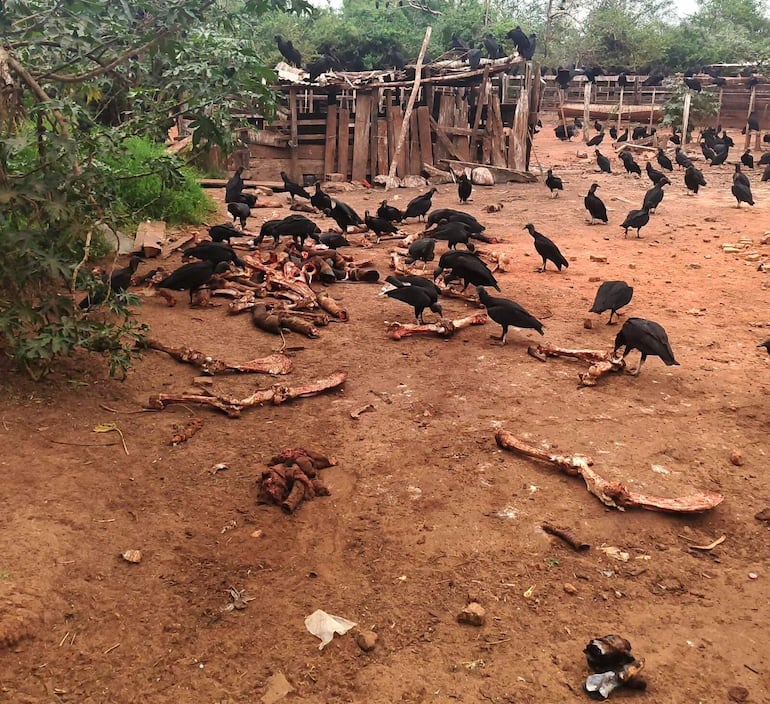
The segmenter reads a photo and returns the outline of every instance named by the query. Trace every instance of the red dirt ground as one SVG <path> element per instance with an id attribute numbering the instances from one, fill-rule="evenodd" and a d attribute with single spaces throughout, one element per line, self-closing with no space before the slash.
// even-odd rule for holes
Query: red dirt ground
<path id="1" fill-rule="evenodd" d="M 647 692 L 617 693 L 618 700 L 678 704 L 727 702 L 729 688 L 745 686 L 751 702 L 770 702 L 770 550 L 767 526 L 753 517 L 770 503 L 767 479 L 770 358 L 755 346 L 769 336 L 767 277 L 742 255 L 724 254 L 720 245 L 748 236 L 765 259 L 759 239 L 770 227 L 770 187 L 752 173 L 757 207 L 736 209 L 729 191 L 731 165 L 705 170 L 709 185 L 697 198 L 686 195 L 680 172 L 641 238 L 624 239 L 618 224 L 650 185 L 646 177 L 595 174 L 593 161 L 576 158 L 581 145 L 557 143 L 548 128 L 536 138 L 536 158 L 565 178 L 565 193 L 553 201 L 542 184 L 476 188 L 469 207 L 504 244 L 485 248 L 510 253 L 512 269 L 499 277 L 503 291 L 545 321 L 545 339 L 563 346 L 609 349 L 618 328 L 596 320 L 592 330 L 582 327 L 600 279 L 626 279 L 636 290 L 625 314 L 652 318 L 666 327 L 680 367 L 667 367 L 652 357 L 639 377 L 611 375 L 594 388 L 577 388 L 578 362 L 531 359 L 525 349 L 540 336 L 512 331 L 506 348 L 490 345 L 495 324 L 464 330 L 448 342 L 434 338 L 386 339 L 384 320 L 411 321 L 410 310 L 366 284 L 335 284 L 329 291 L 350 310 L 351 322 L 324 328 L 318 341 L 289 337 L 289 346 L 301 346 L 290 381 L 304 381 L 342 368 L 350 375 L 343 391 L 282 406 L 247 410 L 239 420 L 196 408 L 206 425 L 188 444 L 169 446 L 174 426 L 186 422 L 193 410 L 178 405 L 161 412 L 140 412 L 151 393 L 188 391 L 197 372 L 157 352 L 147 352 L 123 384 L 109 379 L 94 358 L 77 358 L 72 382 L 56 376 L 37 385 L 12 372 L 3 379 L 0 610 L 0 700 L 17 703 L 62 702 L 244 703 L 261 701 L 269 675 L 282 671 L 296 690 L 286 702 L 473 702 L 557 704 L 586 701 L 584 645 L 592 637 L 618 632 L 646 659 Z M 693 488 L 723 492 L 725 503 L 706 515 L 691 517 L 606 509 L 580 482 L 541 464 L 499 451 L 493 437 L 499 426 L 561 452 L 589 454 L 603 473 L 647 492 L 673 495 Z M 189 310 L 183 293 L 176 308 L 148 298 L 139 312 L 157 338 L 237 361 L 269 354 L 281 341 L 253 328 L 248 315 L 227 317 L 224 307 Z M 322 472 L 332 496 L 318 498 L 290 516 L 254 500 L 260 463 L 285 446 L 300 445 L 337 455 L 339 465 Z M 362 653 L 350 632 L 320 651 L 303 619 L 319 607 L 379 633 L 374 652 Z M 558 242 L 571 264 L 566 272 L 535 273 L 538 260 L 523 225 L 530 221 Z M 588 226 L 582 199 L 594 179 L 610 211 L 610 226 Z M 570 527 L 593 547 L 577 554 L 539 528 L 547 520 Z M 236 394 L 273 382 L 263 377 L 216 377 L 213 389 Z M 472 597 L 487 609 L 482 628 L 458 625 L 456 615 Z M 341 196 L 357 208 L 375 210 L 382 194 L 360 190 Z M 439 186 L 434 207 L 458 207 L 454 185 Z M 231 586 L 253 599 L 244 610 L 225 611 Z M 94 425 L 113 422 L 123 431 L 130 455 L 126 457 L 115 433 L 93 433 Z M 388 242 L 367 251 L 386 275 Z M 445 301 L 445 316 L 457 318 L 470 309 L 460 300 Z M 623 548 L 631 558 L 622 563 L 601 551 L 601 545 Z M 130 565 L 119 557 L 127 549 L 141 549 L 143 562 Z M 724 535 L 726 540 L 710 552 L 687 549 Z M 389 200 L 402 206 L 419 191 L 399 190 Z M 255 210 L 256 224 L 287 212 Z M 375 408 L 354 421 L 349 414 L 369 402 Z M 485 203 L 504 203 L 500 213 L 482 213 Z M 743 453 L 742 467 L 728 461 L 733 449 Z M 212 475 L 208 469 L 221 461 L 230 468 Z"/>

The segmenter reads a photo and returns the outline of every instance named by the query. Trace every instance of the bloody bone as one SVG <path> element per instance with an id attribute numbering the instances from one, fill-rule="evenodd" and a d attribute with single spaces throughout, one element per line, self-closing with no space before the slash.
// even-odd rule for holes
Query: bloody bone
<path id="1" fill-rule="evenodd" d="M 347 311 L 340 306 L 329 294 L 324 291 L 322 291 L 317 294 L 318 303 L 322 309 L 335 318 L 339 320 L 347 322 L 349 320 Z"/>
<path id="2" fill-rule="evenodd" d="M 252 319 L 255 325 L 265 331 L 274 334 L 281 334 L 281 331 L 286 328 L 296 332 L 300 332 L 310 338 L 315 338 L 319 337 L 319 333 L 312 323 L 297 316 L 293 315 L 287 311 L 276 309 L 269 310 L 264 304 L 256 305 L 252 308 Z"/>
<path id="3" fill-rule="evenodd" d="M 700 513 L 718 506 L 725 498 L 720 494 L 708 492 L 698 492 L 679 498 L 668 498 L 649 495 L 631 490 L 618 481 L 611 482 L 598 475 L 591 467 L 593 463 L 591 459 L 577 455 L 571 456 L 551 454 L 539 448 L 529 445 L 503 429 L 496 431 L 495 438 L 499 446 L 510 451 L 554 464 L 567 474 L 573 476 L 580 476 L 584 479 L 587 489 L 606 505 L 622 510 L 634 506 L 652 510 L 676 513 Z"/>
<path id="4" fill-rule="evenodd" d="M 170 404 L 179 403 L 208 405 L 225 413 L 232 418 L 239 417 L 243 409 L 270 403 L 277 405 L 294 399 L 310 397 L 339 387 L 346 381 L 347 373 L 338 371 L 325 378 L 318 379 L 303 385 L 291 386 L 274 385 L 273 388 L 258 390 L 244 399 L 238 399 L 226 396 L 195 394 L 183 394 L 178 396 L 170 394 L 159 394 L 151 396 L 147 406 L 161 411 Z"/>
<path id="5" fill-rule="evenodd" d="M 190 364 L 200 369 L 205 373 L 211 375 L 228 372 L 251 373 L 260 373 L 274 375 L 282 375 L 290 373 L 293 368 L 293 363 L 290 358 L 282 354 L 274 354 L 241 363 L 232 363 L 213 358 L 199 351 L 186 347 L 172 347 L 164 344 L 157 340 L 149 339 L 146 344 L 149 348 L 166 353 L 179 362 Z"/>
<path id="6" fill-rule="evenodd" d="M 419 334 L 434 334 L 446 338 L 453 336 L 458 331 L 473 325 L 482 325 L 486 323 L 488 319 L 485 313 L 479 312 L 464 318 L 453 320 L 443 319 L 436 323 L 430 324 L 404 324 L 396 322 L 391 323 L 387 323 L 389 336 L 395 340 L 399 340 L 407 336 Z"/>

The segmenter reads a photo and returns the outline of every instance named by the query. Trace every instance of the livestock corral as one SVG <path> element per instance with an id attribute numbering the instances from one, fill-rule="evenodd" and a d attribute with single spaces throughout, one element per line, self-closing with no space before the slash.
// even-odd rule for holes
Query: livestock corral
<path id="1" fill-rule="evenodd" d="M 730 190 L 738 146 L 724 165 L 710 167 L 700 158 L 707 186 L 690 196 L 677 166 L 640 238 L 619 226 L 652 185 L 646 175 L 627 174 L 608 143 L 613 173 L 599 173 L 591 149 L 553 138 L 556 115 L 545 115 L 530 163 L 540 182 L 475 187 L 468 203 L 460 206 L 454 183 L 437 184 L 431 206 L 464 209 L 485 225 L 490 242 L 475 242 L 477 253 L 494 269 L 501 296 L 517 301 L 542 323 L 544 332 L 509 330 L 506 345 L 495 344 L 501 327 L 492 321 L 457 330 L 449 337 L 433 334 L 393 338 L 387 322 L 415 323 L 412 308 L 379 293 L 400 241 L 353 235 L 340 253 L 379 272 L 380 281 L 310 282 L 348 313 L 308 337 L 296 332 L 273 335 L 255 327 L 250 314 L 228 315 L 229 299 L 213 296 L 209 305 L 189 308 L 187 295 L 176 293 L 176 306 L 148 295 L 137 314 L 168 349 L 188 347 L 232 365 L 278 353 L 294 366 L 287 375 L 217 374 L 209 377 L 157 350 L 146 350 L 124 382 L 112 381 L 92 357 L 74 359 L 68 376 L 34 384 L 9 371 L 4 378 L 2 554 L 0 558 L 0 693 L 9 702 L 462 702 L 562 704 L 587 700 L 585 645 L 593 638 L 613 633 L 629 640 L 643 668 L 646 690 L 624 689 L 610 696 L 625 701 L 678 704 L 770 701 L 770 490 L 767 484 L 770 356 L 757 346 L 769 337 L 770 185 L 748 168 L 755 204 L 738 207 Z M 638 376 L 612 371 L 585 385 L 586 360 L 527 354 L 531 345 L 610 354 L 617 331 L 632 316 L 662 324 L 679 367 L 651 356 Z M 307 448 L 336 461 L 318 474 L 329 493 L 283 510 L 256 500 L 267 462 L 286 448 Z M 588 311 L 601 281 L 624 280 L 635 290 L 616 325 Z M 374 213 L 383 197 L 399 209 L 427 188 L 382 191 L 360 188 L 330 193 L 360 211 Z M 320 650 L 304 619 L 318 609 L 358 624 Z M 711 502 L 700 514 L 606 506 L 630 495 L 672 506 L 701 496 Z M 555 241 L 570 266 L 542 271 L 527 223 Z M 500 448 L 501 430 L 541 453 L 572 457 L 570 470 Z M 484 312 L 475 301 L 441 295 L 442 318 L 456 321 Z M 593 182 L 607 207 L 609 224 L 590 225 L 583 200 Z M 248 230 L 289 214 L 289 198 L 278 194 L 276 208 L 252 209 Z M 303 399 L 285 389 L 345 377 L 324 393 Z M 271 402 L 221 413 L 259 389 L 272 390 Z M 603 493 L 590 475 L 576 477 L 577 454 L 594 460 L 590 470 L 607 482 Z M 265 263 L 273 245 L 269 237 L 258 251 L 236 250 L 247 261 Z M 565 187 L 555 199 L 541 181 L 550 167 Z M 398 230 L 414 237 L 425 225 L 410 218 Z M 228 219 L 222 193 L 215 223 Z M 332 220 L 309 213 L 325 232 Z M 564 528 L 576 548 L 552 533 Z M 640 165 L 656 152 L 636 151 Z M 158 264 L 141 263 L 139 277 Z M 426 309 L 426 325 L 440 316 Z M 181 263 L 177 252 L 163 266 Z"/>

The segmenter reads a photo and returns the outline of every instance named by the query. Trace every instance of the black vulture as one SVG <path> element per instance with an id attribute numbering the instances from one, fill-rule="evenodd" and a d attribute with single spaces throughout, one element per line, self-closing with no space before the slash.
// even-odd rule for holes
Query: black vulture
<path id="1" fill-rule="evenodd" d="M 611 173 L 611 167 L 609 158 L 605 156 L 597 149 L 595 152 L 598 166 L 602 172 L 607 173 Z"/>
<path id="2" fill-rule="evenodd" d="M 665 176 L 660 180 L 650 189 L 645 194 L 642 208 L 651 211 L 655 211 L 663 199 L 664 195 L 663 186 L 672 182 Z"/>
<path id="3" fill-rule="evenodd" d="M 232 237 L 239 237 L 243 236 L 243 233 L 235 228 L 232 224 L 227 223 L 220 225 L 216 225 L 209 228 L 208 234 L 212 241 L 217 242 L 222 242 L 226 240 L 229 242 Z"/>
<path id="4" fill-rule="evenodd" d="M 405 59 L 402 53 L 398 48 L 393 46 L 385 58 L 386 65 L 397 70 L 403 70 L 406 64 Z"/>
<path id="5" fill-rule="evenodd" d="M 274 247 L 277 247 L 281 236 L 291 236 L 298 244 L 303 245 L 307 237 L 320 233 L 321 231 L 317 224 L 304 216 L 295 214 L 279 220 L 270 220 L 265 222 L 261 227 L 259 236 L 255 241 L 255 245 L 260 245 L 266 236 L 271 236 L 274 241 Z"/>
<path id="6" fill-rule="evenodd" d="M 685 171 L 684 180 L 686 186 L 691 192 L 697 195 L 700 187 L 704 187 L 707 185 L 702 172 L 691 164 L 689 165 Z"/>
<path id="7" fill-rule="evenodd" d="M 534 240 L 534 245 L 536 250 L 543 260 L 543 265 L 540 271 L 545 272 L 547 261 L 551 260 L 560 272 L 562 267 L 567 268 L 570 266 L 567 260 L 562 254 L 556 244 L 551 240 L 537 231 L 532 223 L 528 223 L 523 229 L 527 229 Z"/>
<path id="8" fill-rule="evenodd" d="M 628 214 L 626 218 L 620 226 L 624 229 L 624 237 L 627 237 L 628 229 L 633 228 L 637 229 L 637 237 L 640 238 L 640 229 L 649 222 L 649 210 L 643 205 L 642 209 L 636 210 L 631 210 Z"/>
<path id="9" fill-rule="evenodd" d="M 225 189 L 225 203 L 236 202 L 241 202 L 240 198 L 244 185 L 242 174 L 244 170 L 244 166 L 239 166 L 231 178 L 226 182 Z"/>
<path id="10" fill-rule="evenodd" d="M 575 75 L 573 70 L 566 68 L 558 67 L 555 77 L 555 81 L 562 90 L 567 90 L 570 82 Z"/>
<path id="11" fill-rule="evenodd" d="M 630 173 L 636 174 L 641 177 L 641 168 L 638 163 L 634 159 L 633 155 L 629 150 L 624 150 L 619 152 L 618 156 L 622 161 L 627 172 Z"/>
<path id="12" fill-rule="evenodd" d="M 424 266 L 435 258 L 435 252 L 436 240 L 429 237 L 417 239 L 410 244 L 408 250 L 408 255 L 405 261 L 408 265 L 416 261 L 422 261 Z"/>
<path id="13" fill-rule="evenodd" d="M 442 307 L 437 301 L 437 294 L 422 286 L 403 283 L 392 277 L 388 277 L 387 280 L 392 287 L 387 290 L 383 290 L 381 295 L 385 295 L 393 299 L 401 301 L 413 307 L 415 313 L 415 317 L 419 323 L 423 323 L 423 312 L 427 308 L 441 316 L 442 312 Z"/>
<path id="14" fill-rule="evenodd" d="M 457 244 L 464 244 L 468 250 L 474 251 L 475 247 L 469 240 L 472 233 L 466 224 L 460 221 L 448 221 L 441 224 L 429 233 L 431 237 L 436 240 L 444 240 L 448 242 L 449 249 L 455 249 Z"/>
<path id="15" fill-rule="evenodd" d="M 629 131 L 627 127 L 624 132 L 619 136 L 617 137 L 616 141 L 619 142 L 626 142 L 628 141 L 628 137 Z"/>
<path id="16" fill-rule="evenodd" d="M 315 81 L 320 75 L 329 71 L 337 64 L 336 60 L 331 56 L 325 53 L 323 56 L 307 65 L 305 69 L 309 74 L 310 81 Z"/>
<path id="17" fill-rule="evenodd" d="M 508 299 L 490 296 L 483 286 L 477 286 L 477 292 L 480 302 L 487 309 L 487 313 L 491 319 L 501 325 L 502 332 L 499 340 L 502 345 L 506 344 L 508 328 L 512 327 L 520 329 L 535 329 L 540 335 L 544 335 L 542 323 L 515 301 Z"/>
<path id="18" fill-rule="evenodd" d="M 281 171 L 280 174 L 282 180 L 286 191 L 290 193 L 291 199 L 293 201 L 295 196 L 299 196 L 308 200 L 312 199 L 311 198 L 310 194 L 301 186 L 297 183 L 291 180 L 285 171 Z"/>
<path id="19" fill-rule="evenodd" d="M 465 223 L 471 233 L 481 233 L 486 229 L 475 217 L 465 212 L 449 208 L 434 209 L 427 218 L 427 228 L 445 222 L 457 221 Z"/>
<path id="20" fill-rule="evenodd" d="M 724 164 L 728 157 L 729 153 L 729 150 L 726 146 L 723 151 L 718 152 L 710 162 L 710 166 L 716 166 Z"/>
<path id="21" fill-rule="evenodd" d="M 645 139 L 648 135 L 647 131 L 647 127 L 642 125 L 643 126 L 638 126 L 633 129 L 632 136 L 632 140 L 635 141 Z"/>
<path id="22" fill-rule="evenodd" d="M 701 142 L 700 145 L 702 153 L 705 159 L 709 162 L 717 156 L 716 152 L 705 142 Z"/>
<path id="23" fill-rule="evenodd" d="M 681 147 L 677 146 L 675 152 L 675 160 L 678 165 L 682 168 L 688 168 L 693 165 L 692 161 L 690 159 Z"/>
<path id="24" fill-rule="evenodd" d="M 142 261 L 140 257 L 134 256 L 131 257 L 127 266 L 114 270 L 109 277 L 105 274 L 102 275 L 101 280 L 102 285 L 96 290 L 80 301 L 79 308 L 86 309 L 103 303 L 107 298 L 109 292 L 120 293 L 125 292 L 130 287 L 132 278 Z"/>
<path id="25" fill-rule="evenodd" d="M 687 87 L 689 89 L 699 93 L 702 91 L 702 84 L 698 79 L 686 76 L 684 78 L 684 83 Z"/>
<path id="26" fill-rule="evenodd" d="M 617 83 L 619 87 L 624 88 L 628 87 L 633 84 L 628 80 L 626 71 L 619 74 Z"/>
<path id="27" fill-rule="evenodd" d="M 603 141 L 605 134 L 602 130 L 596 135 L 588 140 L 586 147 L 594 147 L 599 145 Z"/>
<path id="28" fill-rule="evenodd" d="M 201 261 L 183 265 L 177 269 L 155 286 L 160 289 L 167 289 L 179 291 L 190 290 L 190 304 L 192 304 L 194 292 L 205 286 L 213 275 L 225 272 L 229 267 L 228 262 L 220 262 L 216 264 L 210 261 Z"/>
<path id="29" fill-rule="evenodd" d="M 331 209 L 327 209 L 323 211 L 325 215 L 333 218 L 342 231 L 342 234 L 346 234 L 348 226 L 359 226 L 364 224 L 363 221 L 353 208 L 343 202 L 338 200 Z"/>
<path id="30" fill-rule="evenodd" d="M 435 302 L 441 294 L 441 289 L 430 279 L 423 276 L 415 275 L 406 275 L 396 274 L 387 276 L 385 280 L 392 285 L 398 287 L 408 285 L 420 287 L 427 291 Z"/>
<path id="31" fill-rule="evenodd" d="M 233 222 L 239 219 L 242 229 L 245 229 L 248 217 L 250 217 L 250 210 L 249 206 L 243 203 L 230 203 L 226 206 L 228 211 L 233 217 Z"/>
<path id="32" fill-rule="evenodd" d="M 275 39 L 277 43 L 280 52 L 290 65 L 299 68 L 302 62 L 300 52 L 295 48 L 290 40 L 284 40 L 281 35 L 275 35 Z"/>
<path id="33" fill-rule="evenodd" d="M 615 126 L 611 126 L 609 130 L 610 138 L 613 140 L 617 140 L 618 134 L 617 129 Z"/>
<path id="34" fill-rule="evenodd" d="M 488 33 L 484 36 L 483 44 L 489 58 L 493 60 L 504 57 L 505 53 L 501 46 L 492 34 Z"/>
<path id="35" fill-rule="evenodd" d="M 750 131 L 760 131 L 760 127 L 756 112 L 751 112 L 747 119 L 747 126 Z M 744 126 L 744 134 L 746 128 Z"/>
<path id="36" fill-rule="evenodd" d="M 568 125 L 560 124 L 554 128 L 555 136 L 562 141 L 568 141 L 577 134 L 577 126 L 573 125 Z"/>
<path id="37" fill-rule="evenodd" d="M 310 200 L 311 205 L 320 211 L 332 208 L 332 201 L 329 195 L 321 189 L 321 181 L 315 181 L 315 192 L 311 195 Z"/>
<path id="38" fill-rule="evenodd" d="M 732 178 L 733 183 L 740 183 L 750 188 L 750 181 L 747 175 L 742 172 L 740 164 L 735 164 L 735 171 Z"/>
<path id="39" fill-rule="evenodd" d="M 766 166 L 766 165 L 770 165 L 770 152 L 767 152 L 762 155 L 757 163 L 757 165 Z"/>
<path id="40" fill-rule="evenodd" d="M 463 281 L 463 291 L 471 284 L 478 286 L 490 286 L 500 291 L 499 286 L 494 276 L 484 262 L 472 253 L 458 250 L 449 250 L 439 257 L 438 265 L 434 271 L 434 280 L 438 278 L 444 271 L 449 270 L 449 274 L 444 277 L 445 282 L 458 279 Z"/>
<path id="41" fill-rule="evenodd" d="M 329 232 L 325 233 L 312 233 L 308 236 L 317 243 L 323 244 L 331 249 L 337 249 L 346 246 L 350 246 L 349 241 L 344 236 L 334 232 Z"/>
<path id="42" fill-rule="evenodd" d="M 590 224 L 594 224 L 594 220 L 600 220 L 606 224 L 608 220 L 606 207 L 602 200 L 594 193 L 599 186 L 599 183 L 592 183 L 587 194 L 584 199 L 584 203 L 585 207 L 589 212 L 591 216 L 591 220 Z"/>
<path id="43" fill-rule="evenodd" d="M 758 348 L 765 348 L 769 355 L 770 353 L 770 338 L 759 345 L 758 344 Z"/>
<path id="44" fill-rule="evenodd" d="M 754 169 L 754 158 L 749 149 L 747 149 L 741 156 L 740 160 L 742 164 L 748 168 Z"/>
<path id="45" fill-rule="evenodd" d="M 595 67 L 583 68 L 582 71 L 586 78 L 591 84 L 595 84 L 596 77 L 604 74 L 604 70 L 598 66 L 593 66 Z"/>
<path id="46" fill-rule="evenodd" d="M 533 33 L 528 36 L 522 31 L 521 27 L 517 25 L 514 29 L 510 30 L 506 35 L 515 45 L 520 56 L 527 61 L 532 60 L 536 47 L 536 35 Z"/>
<path id="47" fill-rule="evenodd" d="M 640 318 L 632 317 L 626 321 L 616 337 L 614 345 L 615 355 L 621 347 L 625 347 L 623 358 L 627 356 L 631 350 L 635 349 L 641 352 L 641 358 L 637 369 L 631 374 L 638 375 L 648 356 L 659 356 L 667 366 L 680 365 L 675 359 L 666 333 L 662 326 L 655 322 Z"/>
<path id="48" fill-rule="evenodd" d="M 734 140 L 725 132 L 727 131 L 723 129 L 721 137 L 722 142 L 728 147 L 731 148 L 735 146 Z"/>
<path id="49" fill-rule="evenodd" d="M 647 161 L 645 169 L 647 174 L 653 184 L 655 184 L 662 180 L 666 178 L 665 174 L 662 172 L 657 170 L 652 166 L 650 161 Z"/>
<path id="50" fill-rule="evenodd" d="M 469 68 L 473 70 L 478 69 L 481 63 L 482 53 L 481 49 L 475 48 L 470 48 L 467 53 L 467 59 L 469 64 Z"/>
<path id="51" fill-rule="evenodd" d="M 642 82 L 642 86 L 649 87 L 653 87 L 661 85 L 665 77 L 663 74 L 651 74 L 646 80 Z"/>
<path id="52" fill-rule="evenodd" d="M 404 219 L 416 217 L 419 219 L 423 219 L 425 215 L 431 207 L 433 194 L 437 192 L 437 188 L 433 187 L 426 193 L 416 197 L 409 202 L 403 216 Z"/>
<path id="53" fill-rule="evenodd" d="M 222 262 L 233 262 L 237 267 L 246 268 L 245 262 L 237 256 L 234 250 L 229 245 L 211 241 L 213 242 L 202 242 L 194 246 L 183 251 L 182 258 L 184 260 L 191 258 L 205 261 L 209 261 L 215 264 Z"/>
<path id="54" fill-rule="evenodd" d="M 727 82 L 725 78 L 720 76 L 714 76 L 713 79 L 713 84 L 720 87 L 724 87 L 725 86 Z"/>
<path id="55" fill-rule="evenodd" d="M 662 148 L 659 148 L 657 154 L 657 161 L 660 166 L 664 169 L 669 171 L 673 171 L 673 164 L 670 158 L 667 156 Z"/>
<path id="56" fill-rule="evenodd" d="M 460 203 L 466 203 L 470 197 L 472 192 L 472 182 L 464 172 L 459 176 L 458 183 L 458 195 Z"/>
<path id="57" fill-rule="evenodd" d="M 448 50 L 452 51 L 467 52 L 470 46 L 459 38 L 456 33 L 452 32 L 450 43 Z"/>
<path id="58" fill-rule="evenodd" d="M 610 309 L 610 315 L 608 325 L 612 325 L 612 319 L 619 309 L 625 306 L 631 301 L 634 289 L 624 281 L 607 281 L 602 283 L 598 289 L 592 306 L 589 312 L 599 314 Z"/>
<path id="59" fill-rule="evenodd" d="M 597 120 L 595 120 L 594 125 L 594 129 L 598 132 L 602 132 L 604 128 L 602 124 Z"/>
<path id="60" fill-rule="evenodd" d="M 561 178 L 553 175 L 552 169 L 548 169 L 547 176 L 545 180 L 545 184 L 549 189 L 551 193 L 552 197 L 558 197 L 558 191 L 563 191 L 563 182 Z"/>
<path id="61" fill-rule="evenodd" d="M 364 222 L 368 229 L 372 231 L 376 234 L 378 243 L 383 234 L 392 234 L 397 233 L 397 228 L 389 220 L 378 217 L 372 217 L 369 215 L 369 211 L 365 211 Z"/>
<path id="62" fill-rule="evenodd" d="M 401 222 L 403 219 L 403 212 L 397 208 L 387 204 L 387 200 L 383 200 L 377 210 L 377 216 L 390 221 L 391 222 Z"/>
<path id="63" fill-rule="evenodd" d="M 753 198 L 750 187 L 745 185 L 744 183 L 734 182 L 732 186 L 731 191 L 737 202 L 737 206 L 739 209 L 742 201 L 752 206 L 755 204 Z"/>
<path id="64" fill-rule="evenodd" d="M 766 167 L 761 178 L 761 182 L 766 182 L 770 181 L 770 162 Z"/>
<path id="65" fill-rule="evenodd" d="M 681 139 L 680 135 L 676 132 L 676 129 L 673 129 L 671 137 L 670 135 L 669 141 L 675 145 L 681 145 Z"/>

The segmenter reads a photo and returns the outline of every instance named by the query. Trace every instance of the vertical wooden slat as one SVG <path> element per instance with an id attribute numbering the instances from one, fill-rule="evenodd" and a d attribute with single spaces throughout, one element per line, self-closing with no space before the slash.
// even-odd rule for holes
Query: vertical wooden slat
<path id="1" fill-rule="evenodd" d="M 486 96 L 489 80 L 490 65 L 486 64 L 484 70 L 482 81 L 477 98 L 476 111 L 472 129 L 473 131 L 470 142 L 470 147 L 471 153 L 470 158 L 475 161 L 477 150 L 476 140 L 480 137 L 479 128 L 483 106 L 486 100 Z"/>
<path id="2" fill-rule="evenodd" d="M 409 173 L 415 175 L 419 174 L 421 170 L 420 141 L 417 112 L 413 111 L 410 117 L 410 125 L 409 136 L 410 140 L 409 149 Z"/>
<path id="3" fill-rule="evenodd" d="M 444 128 L 452 125 L 452 114 L 454 107 L 454 101 L 451 95 L 442 93 L 440 96 L 438 118 L 436 122 L 439 127 Z M 436 147 L 436 160 L 449 158 L 450 155 L 444 144 L 437 142 Z"/>
<path id="4" fill-rule="evenodd" d="M 400 106 L 392 106 L 388 108 L 388 141 L 389 163 L 392 162 L 396 152 L 398 138 L 401 132 L 403 121 L 403 114 Z M 396 174 L 399 178 L 405 176 L 407 171 L 407 160 L 408 154 L 403 148 L 396 163 Z"/>
<path id="5" fill-rule="evenodd" d="M 388 146 L 389 142 L 388 133 L 388 122 L 386 118 L 377 118 L 377 175 L 386 175 L 389 163 L 388 158 L 389 150 Z"/>
<path id="6" fill-rule="evenodd" d="M 370 116 L 371 114 L 370 127 L 369 167 L 369 172 L 372 178 L 378 173 L 377 168 L 378 144 L 378 128 L 377 130 L 380 93 L 380 89 L 376 87 L 372 89 Z"/>
<path id="7" fill-rule="evenodd" d="M 337 105 L 328 106 L 325 141 L 324 158 L 324 163 L 325 175 L 335 171 L 336 157 L 337 133 Z"/>
<path id="8" fill-rule="evenodd" d="M 290 115 L 290 143 L 289 141 L 291 163 L 290 170 L 290 176 L 295 181 L 301 183 L 301 179 L 299 174 L 298 155 L 298 130 L 297 89 L 291 86 L 289 93 Z"/>
<path id="9" fill-rule="evenodd" d="M 491 163 L 495 166 L 506 167 L 506 160 L 504 152 L 504 137 L 500 101 L 497 91 L 493 90 L 490 96 L 488 106 L 488 123 L 491 136 Z"/>
<path id="10" fill-rule="evenodd" d="M 462 94 L 458 91 L 454 117 L 454 126 L 458 127 L 467 128 L 470 126 L 469 119 L 469 104 L 467 98 L 468 89 L 464 89 L 465 94 Z M 468 161 L 470 158 L 470 140 L 468 136 L 458 135 L 453 137 L 453 142 L 456 146 L 456 150 L 462 160 Z"/>
<path id="11" fill-rule="evenodd" d="M 585 143 L 589 141 L 590 110 L 591 100 L 591 83 L 586 80 L 584 87 L 584 100 L 583 123 L 583 137 Z"/>
<path id="12" fill-rule="evenodd" d="M 354 129 L 352 176 L 352 181 L 363 181 L 366 177 L 367 159 L 370 146 L 370 126 L 371 104 L 371 94 L 359 91 L 357 96 Z"/>
<path id="13" fill-rule="evenodd" d="M 344 174 L 346 181 L 349 173 L 349 128 L 350 114 L 348 109 L 343 108 L 338 111 L 338 161 L 337 172 Z"/>
<path id="14" fill-rule="evenodd" d="M 421 162 L 430 165 L 434 164 L 433 159 L 430 123 L 430 112 L 428 106 L 419 106 L 417 112 L 418 127 L 420 147 L 420 156 Z"/>
<path id="15" fill-rule="evenodd" d="M 744 146 L 744 150 L 749 149 L 751 143 L 751 139 L 752 133 L 748 125 L 748 119 L 751 115 L 754 110 L 756 95 L 756 84 L 751 89 L 751 91 L 747 115 L 746 126 L 746 130 Z"/>
<path id="16" fill-rule="evenodd" d="M 520 93 L 515 112 L 513 131 L 511 137 L 513 141 L 511 148 L 513 152 L 513 163 L 512 168 L 523 171 L 526 170 L 527 152 L 528 125 L 529 121 L 529 93 L 528 86 L 526 82 Z"/>

